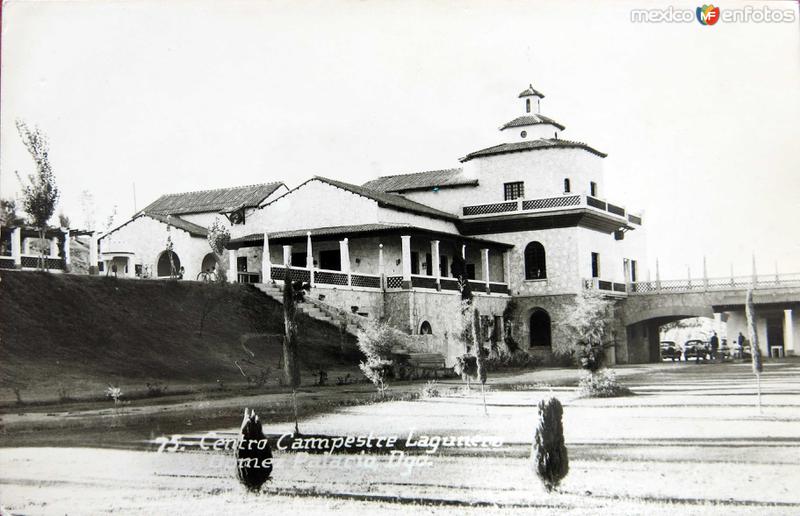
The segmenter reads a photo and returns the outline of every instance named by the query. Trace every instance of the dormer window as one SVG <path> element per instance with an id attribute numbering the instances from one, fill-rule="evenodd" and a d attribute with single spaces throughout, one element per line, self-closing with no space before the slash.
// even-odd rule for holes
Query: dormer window
<path id="1" fill-rule="evenodd" d="M 564 178 L 564 193 L 570 193 L 571 189 L 570 179 L 568 178 Z"/>

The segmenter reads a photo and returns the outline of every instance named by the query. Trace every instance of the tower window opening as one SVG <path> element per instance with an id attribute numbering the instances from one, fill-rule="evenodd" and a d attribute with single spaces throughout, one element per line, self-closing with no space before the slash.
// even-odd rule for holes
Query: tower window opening
<path id="1" fill-rule="evenodd" d="M 565 178 L 564 181 L 564 193 L 570 193 L 571 189 L 570 179 L 569 178 Z"/>
<path id="2" fill-rule="evenodd" d="M 529 113 L 531 112 L 531 103 L 529 98 L 527 99 L 526 100 L 526 112 Z"/>

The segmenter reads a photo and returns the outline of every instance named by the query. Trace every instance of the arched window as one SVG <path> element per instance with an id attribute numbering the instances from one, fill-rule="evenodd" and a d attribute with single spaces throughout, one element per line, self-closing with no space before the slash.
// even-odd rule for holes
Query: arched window
<path id="1" fill-rule="evenodd" d="M 531 103 L 529 98 L 527 99 L 526 100 L 526 112 L 529 113 L 531 112 Z"/>
<path id="2" fill-rule="evenodd" d="M 530 343 L 530 347 L 551 347 L 551 320 L 549 315 L 545 310 L 536 308 L 531 315 L 529 323 Z"/>
<path id="3" fill-rule="evenodd" d="M 432 328 L 429 322 L 424 320 L 421 324 L 419 333 L 421 334 L 419 335 L 428 335 L 432 334 Z"/>
<path id="4" fill-rule="evenodd" d="M 159 257 L 157 265 L 157 275 L 160 277 L 178 276 L 181 268 L 180 260 L 177 254 L 171 251 L 165 251 Z"/>
<path id="5" fill-rule="evenodd" d="M 570 179 L 569 178 L 565 178 L 564 181 L 564 193 L 570 193 L 571 189 Z"/>
<path id="6" fill-rule="evenodd" d="M 543 279 L 547 277 L 546 272 L 546 263 L 545 250 L 543 246 L 540 242 L 535 241 L 528 244 L 525 249 L 525 278 L 529 280 L 534 279 Z"/>

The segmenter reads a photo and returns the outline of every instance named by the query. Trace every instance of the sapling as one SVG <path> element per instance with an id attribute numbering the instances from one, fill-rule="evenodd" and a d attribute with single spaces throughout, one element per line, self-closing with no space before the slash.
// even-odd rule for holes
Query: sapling
<path id="1" fill-rule="evenodd" d="M 757 389 L 757 405 L 760 413 L 762 412 L 760 378 L 763 368 L 757 334 L 755 318 L 755 313 L 752 290 L 748 290 L 746 296 L 746 317 L 751 346 L 751 356 L 753 371 L 756 377 Z"/>
<path id="2" fill-rule="evenodd" d="M 538 477 L 542 482 L 545 488 L 549 492 L 558 487 L 559 483 L 567 474 L 569 470 L 568 455 L 564 440 L 562 420 L 563 409 L 561 403 L 554 397 L 548 400 L 541 400 L 538 405 L 538 414 L 539 418 L 534 437 L 531 454 L 532 465 Z"/>

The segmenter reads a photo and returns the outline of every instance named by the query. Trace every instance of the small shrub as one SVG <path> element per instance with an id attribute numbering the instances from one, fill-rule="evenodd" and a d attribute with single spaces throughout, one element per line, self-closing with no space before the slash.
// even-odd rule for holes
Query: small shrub
<path id="1" fill-rule="evenodd" d="M 165 395 L 168 388 L 166 384 L 156 382 L 152 383 L 146 383 L 147 393 L 147 397 L 157 397 Z"/>
<path id="2" fill-rule="evenodd" d="M 627 396 L 633 394 L 629 389 L 619 384 L 614 370 L 604 369 L 594 373 L 587 373 L 579 380 L 579 394 L 581 397 L 596 398 L 601 398 Z"/>
<path id="3" fill-rule="evenodd" d="M 532 447 L 531 456 L 534 470 L 548 492 L 556 488 L 569 471 L 568 455 L 564 440 L 562 420 L 563 408 L 558 399 L 554 397 L 548 400 L 541 400 L 538 405 L 538 414 L 539 418 Z"/>
<path id="4" fill-rule="evenodd" d="M 391 358 L 393 348 L 402 347 L 402 333 L 383 322 L 369 321 L 359 328 L 357 339 L 359 348 L 367 360 L 360 362 L 359 367 L 364 375 L 375 385 L 379 393 L 383 396 L 387 388 L 386 379 L 390 376 L 393 362 Z"/>
<path id="5" fill-rule="evenodd" d="M 441 397 L 441 393 L 439 389 L 439 386 L 436 380 L 429 380 L 421 389 L 420 398 L 425 399 L 437 398 Z"/>
<path id="6" fill-rule="evenodd" d="M 456 362 L 453 368 L 454 372 L 458 375 L 465 381 L 477 379 L 478 372 L 477 361 L 477 357 L 470 354 L 467 354 L 456 357 Z"/>
<path id="7" fill-rule="evenodd" d="M 237 476 L 241 483 L 250 491 L 258 491 L 269 478 L 272 471 L 272 452 L 258 417 L 254 411 L 250 412 L 245 408 L 240 436 L 241 444 L 237 446 L 236 455 Z"/>
<path id="8" fill-rule="evenodd" d="M 542 364 L 541 359 L 524 351 L 518 350 L 511 353 L 502 351 L 490 357 L 485 360 L 486 369 L 492 372 L 507 368 L 526 368 L 530 369 L 538 367 Z"/>
<path id="9" fill-rule="evenodd" d="M 114 400 L 115 405 L 119 404 L 121 398 L 123 394 L 120 387 L 117 387 L 109 385 L 106 391 L 106 396 Z"/>

